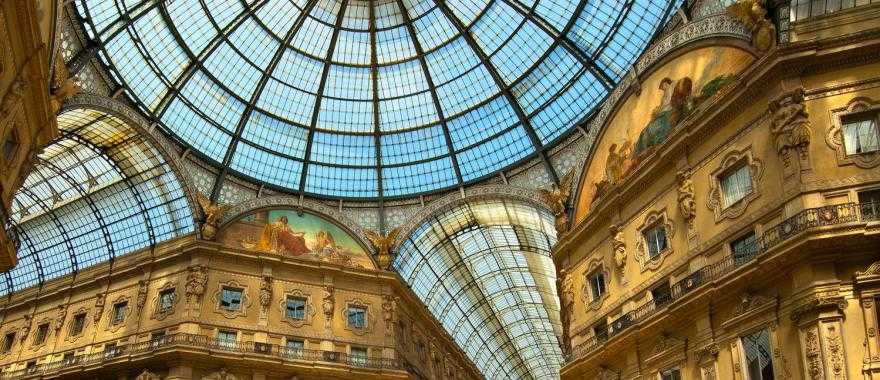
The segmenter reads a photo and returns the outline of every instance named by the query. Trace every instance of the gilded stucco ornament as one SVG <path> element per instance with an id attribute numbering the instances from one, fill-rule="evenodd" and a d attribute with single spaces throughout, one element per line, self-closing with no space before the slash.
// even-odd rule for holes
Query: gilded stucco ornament
<path id="1" fill-rule="evenodd" d="M 622 274 L 625 268 L 627 258 L 626 245 L 623 232 L 621 226 L 612 223 L 609 228 L 611 235 L 611 243 L 614 261 L 617 269 Z"/>
<path id="2" fill-rule="evenodd" d="M 811 126 L 805 106 L 803 89 L 799 89 L 783 94 L 769 104 L 769 109 L 771 113 L 770 122 L 770 131 L 774 138 L 775 147 L 785 166 L 786 174 L 790 174 L 793 169 L 793 161 L 797 160 L 801 168 L 808 168 L 808 149 L 811 139 Z"/>
<path id="3" fill-rule="evenodd" d="M 206 267 L 199 265 L 193 265 L 188 268 L 188 270 L 185 288 L 185 295 L 188 303 L 192 300 L 196 302 L 200 301 L 205 292 L 208 278 L 207 269 Z"/>
<path id="4" fill-rule="evenodd" d="M 394 257 L 392 250 L 393 245 L 400 231 L 399 227 L 391 230 L 388 234 L 384 235 L 370 230 L 364 230 L 364 233 L 375 248 L 377 253 L 377 261 L 381 269 L 386 270 L 390 270 Z"/>
<path id="5" fill-rule="evenodd" d="M 213 202 L 208 198 L 200 193 L 198 193 L 196 197 L 198 203 L 204 215 L 204 219 L 201 225 L 200 230 L 202 237 L 207 240 L 212 240 L 215 238 L 218 231 L 219 224 L 223 217 L 230 207 L 231 206 L 221 206 Z"/>
<path id="6" fill-rule="evenodd" d="M 689 230 L 693 230 L 696 213 L 696 207 L 694 185 L 690 177 L 690 170 L 680 170 L 676 173 L 677 183 L 678 201 L 679 209 L 683 218 L 687 223 Z"/>
<path id="7" fill-rule="evenodd" d="M 567 231 L 568 226 L 567 205 L 574 183 L 574 172 L 572 171 L 561 178 L 559 184 L 553 184 L 550 189 L 537 189 L 538 193 L 550 207 L 552 212 L 555 217 L 555 229 L 560 236 Z"/>
<path id="8" fill-rule="evenodd" d="M 751 33 L 751 41 L 756 50 L 761 52 L 765 52 L 772 48 L 776 43 L 776 29 L 771 20 L 768 19 L 766 10 L 764 6 L 764 0 L 739 0 L 739 1 L 727 7 L 727 12 L 732 16 L 743 24 Z"/>

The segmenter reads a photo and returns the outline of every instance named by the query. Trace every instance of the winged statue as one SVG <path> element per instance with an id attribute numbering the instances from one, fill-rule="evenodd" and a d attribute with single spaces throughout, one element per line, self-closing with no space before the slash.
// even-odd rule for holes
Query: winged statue
<path id="1" fill-rule="evenodd" d="M 201 228 L 202 237 L 208 240 L 213 240 L 216 235 L 218 225 L 223 216 L 230 207 L 231 206 L 221 206 L 215 203 L 211 202 L 209 198 L 200 193 L 198 193 L 196 197 L 197 201 L 205 216 L 205 218 Z"/>
<path id="2" fill-rule="evenodd" d="M 555 225 L 558 233 L 563 232 L 568 221 L 566 214 L 566 204 L 570 196 L 573 187 L 574 179 L 574 171 L 572 170 L 561 178 L 558 185 L 554 184 L 549 190 L 545 189 L 537 189 L 539 195 L 549 204 L 556 219 Z"/>
<path id="3" fill-rule="evenodd" d="M 775 45 L 776 31 L 774 24 L 766 17 L 767 12 L 764 6 L 764 0 L 740 0 L 727 7 L 727 12 L 749 29 L 752 34 L 752 44 L 758 51 L 765 52 Z"/>
<path id="4" fill-rule="evenodd" d="M 366 236 L 377 250 L 379 267 L 385 270 L 389 270 L 393 259 L 393 255 L 391 249 L 396 239 L 400 232 L 400 227 L 392 229 L 386 236 L 370 230 L 365 230 L 364 232 Z"/>

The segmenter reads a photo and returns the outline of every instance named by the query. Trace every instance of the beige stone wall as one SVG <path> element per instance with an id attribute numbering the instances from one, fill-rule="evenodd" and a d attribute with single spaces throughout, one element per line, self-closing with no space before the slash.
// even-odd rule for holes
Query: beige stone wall
<path id="1" fill-rule="evenodd" d="M 225 367 L 239 379 L 291 378 L 294 374 L 302 379 L 347 378 L 411 378 L 417 374 L 428 379 L 478 379 L 478 372 L 436 322 L 391 272 L 302 260 L 290 260 L 249 253 L 188 237 L 164 243 L 152 252 L 148 250 L 125 256 L 112 265 L 104 264 L 47 283 L 42 289 L 30 288 L 13 295 L 0 306 L 3 310 L 0 336 L 15 332 L 16 339 L 11 351 L 0 353 L 0 365 L 5 373 L 22 373 L 32 361 L 40 367 L 63 361 L 65 354 L 82 355 L 84 362 L 69 366 L 78 370 L 106 371 L 112 368 L 133 378 L 146 368 L 163 378 L 201 379 Z M 245 290 L 241 310 L 232 313 L 219 307 L 219 292 L 223 286 Z M 305 321 L 284 319 L 284 301 L 289 294 L 308 299 Z M 363 330 L 347 326 L 346 309 L 349 304 L 367 308 L 367 323 Z M 288 339 L 303 340 L 306 352 L 305 358 L 284 358 L 279 352 Z M 100 359 L 109 343 L 126 348 L 122 364 Z M 171 312 L 158 313 L 159 292 L 171 289 L 177 295 Z M 213 341 L 220 329 L 237 333 L 236 348 L 224 348 Z M 362 368 L 347 358 L 352 346 L 367 348 L 369 361 Z M 129 308 L 122 324 L 111 323 L 114 305 L 125 302 Z M 86 314 L 86 324 L 81 334 L 73 335 L 71 327 L 76 314 Z M 171 341 L 149 348 L 153 334 L 162 331 Z M 44 343 L 34 343 L 40 326 L 48 322 L 50 330 Z M 271 344 L 270 353 L 262 356 L 254 342 Z M 64 373 L 65 368 L 39 369 L 49 374 Z M 398 320 L 406 321 L 407 329 L 400 332 Z"/>
<path id="2" fill-rule="evenodd" d="M 875 111 L 880 91 L 880 23 L 862 18 L 858 23 L 872 26 L 857 33 L 826 35 L 777 47 L 743 68 L 735 82 L 695 110 L 654 150 L 634 160 L 633 168 L 596 201 L 582 188 L 575 213 L 584 216 L 557 245 L 554 259 L 565 274 L 560 291 L 567 313 L 569 362 L 561 373 L 563 378 L 657 379 L 661 370 L 679 367 L 684 379 L 747 379 L 742 344 L 743 337 L 766 329 L 770 337 L 773 371 L 776 379 L 879 378 L 877 324 L 874 298 L 878 292 L 877 265 L 867 267 L 880 259 L 877 219 L 858 210 L 859 191 L 880 189 L 880 154 L 840 155 L 839 132 L 842 115 Z M 753 193 L 727 209 L 716 205 L 719 173 L 743 160 L 752 168 Z M 642 248 L 644 227 L 658 223 L 666 225 L 670 248 L 651 261 Z M 757 256 L 734 264 L 730 242 L 754 230 L 763 248 Z M 608 154 L 597 148 L 588 161 L 581 187 L 603 179 Z M 586 276 L 597 270 L 606 272 L 607 294 L 594 302 L 589 292 Z M 651 289 L 666 283 L 673 289 L 673 301 L 658 305 L 652 299 Z M 597 146 L 609 146 L 616 125 L 612 120 L 601 135 Z M 675 176 L 684 169 L 693 188 L 691 197 Z M 597 337 L 593 328 L 603 322 L 609 326 L 611 338 Z M 641 94 L 631 93 L 621 104 L 629 104 L 649 90 L 642 88 Z M 681 58 L 667 60 L 665 64 L 681 70 Z M 684 211 L 681 203 L 693 199 L 693 214 Z M 850 22 L 854 12 L 844 12 L 838 22 Z M 621 227 L 617 237 L 608 230 L 611 224 Z M 625 259 L 614 251 L 623 242 Z M 652 112 L 618 107 L 618 112 Z M 809 138 L 795 138 L 805 127 Z M 806 20 L 793 27 L 804 30 Z M 664 65 L 654 72 L 669 71 Z"/>

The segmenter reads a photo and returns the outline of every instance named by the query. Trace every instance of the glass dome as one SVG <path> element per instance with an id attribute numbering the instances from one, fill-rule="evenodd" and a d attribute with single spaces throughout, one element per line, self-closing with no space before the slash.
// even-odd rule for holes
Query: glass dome
<path id="1" fill-rule="evenodd" d="M 120 1 L 87 0 L 76 3 L 89 35 L 101 47 L 100 58 L 138 106 L 188 146 L 223 168 L 280 189 L 328 197 L 365 198 L 410 196 L 474 182 L 524 160 L 541 155 L 595 109 L 634 62 L 678 2 L 666 0 L 281 0 L 259 1 L 232 0 Z"/>

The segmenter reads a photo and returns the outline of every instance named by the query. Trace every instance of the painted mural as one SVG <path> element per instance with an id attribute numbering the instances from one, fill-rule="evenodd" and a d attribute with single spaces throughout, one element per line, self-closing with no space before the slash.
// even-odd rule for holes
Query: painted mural
<path id="1" fill-rule="evenodd" d="M 632 95 L 622 101 L 605 128 L 586 170 L 575 212 L 575 223 L 579 222 L 586 216 L 594 201 L 608 193 L 614 185 L 622 181 L 639 163 L 665 142 L 681 123 L 703 103 L 715 96 L 736 80 L 737 74 L 755 59 L 751 54 L 738 48 L 713 46 L 692 50 L 674 59 L 657 69 L 641 82 L 641 93 Z"/>
<path id="2" fill-rule="evenodd" d="M 349 233 L 334 223 L 320 216 L 306 212 L 300 213 L 294 210 L 277 209 L 259 211 L 243 218 L 227 226 L 221 234 L 220 241 L 231 246 L 292 258 L 323 261 L 359 267 L 373 268 L 373 264 L 363 246 Z"/>

